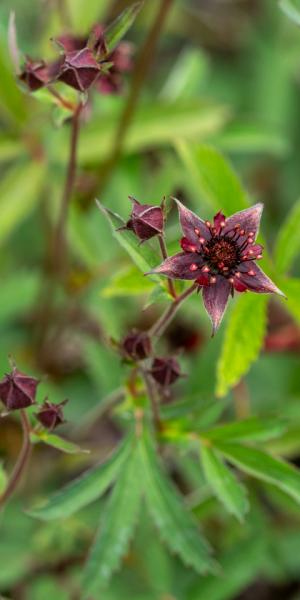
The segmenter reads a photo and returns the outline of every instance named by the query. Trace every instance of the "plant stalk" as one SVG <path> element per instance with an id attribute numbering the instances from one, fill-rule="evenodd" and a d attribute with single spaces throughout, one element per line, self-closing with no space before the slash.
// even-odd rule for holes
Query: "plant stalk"
<path id="1" fill-rule="evenodd" d="M 0 508 L 2 508 L 15 491 L 18 485 L 26 467 L 30 454 L 31 450 L 30 431 L 30 424 L 26 413 L 24 410 L 20 410 L 23 433 L 23 441 L 21 450 L 17 461 L 6 488 L 0 497 Z"/>
<path id="2" fill-rule="evenodd" d="M 116 131 L 110 155 L 103 167 L 99 184 L 99 188 L 98 192 L 100 195 L 118 162 L 122 153 L 124 141 L 138 104 L 144 81 L 147 75 L 152 61 L 156 46 L 165 23 L 167 16 L 172 5 L 173 0 L 159 0 L 159 8 L 151 28 L 137 58 L 132 74 L 131 83 L 127 100 Z"/>
<path id="3" fill-rule="evenodd" d="M 166 310 L 156 322 L 149 330 L 149 336 L 157 339 L 162 335 L 169 324 L 172 320 L 183 301 L 187 298 L 197 289 L 198 285 L 199 284 L 195 283 L 180 295 L 176 297 Z"/>
<path id="4" fill-rule="evenodd" d="M 166 260 L 168 257 L 168 255 L 164 237 L 163 235 L 159 235 L 158 237 L 161 251 L 163 259 Z M 172 297 L 176 299 L 177 296 L 174 284 L 172 280 L 168 278 L 167 280 L 169 291 Z"/>

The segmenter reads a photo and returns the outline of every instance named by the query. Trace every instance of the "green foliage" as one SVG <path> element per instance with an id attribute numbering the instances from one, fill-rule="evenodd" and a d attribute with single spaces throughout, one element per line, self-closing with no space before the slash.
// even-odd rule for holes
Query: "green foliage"
<path id="1" fill-rule="evenodd" d="M 280 229 L 277 237 L 275 251 L 275 266 L 279 273 L 284 274 L 288 271 L 300 251 L 299 227 L 300 215 L 300 201 L 297 201 L 294 205 Z"/>
<path id="2" fill-rule="evenodd" d="M 1 462 L 0 465 L 0 494 L 5 490 L 7 482 L 7 476 L 3 466 Z"/>
<path id="3" fill-rule="evenodd" d="M 126 459 L 132 442 L 129 436 L 112 455 L 107 461 L 87 472 L 51 497 L 44 504 L 39 507 L 31 509 L 28 514 L 43 520 L 60 519 L 65 518 L 75 513 L 101 496 L 116 478 Z"/>
<path id="4" fill-rule="evenodd" d="M 286 300 L 285 308 L 293 317 L 300 324 L 300 307 L 299 303 L 300 293 L 300 279 L 293 278 L 289 278 L 282 280 L 282 287 L 287 297 L 287 302 Z"/>
<path id="5" fill-rule="evenodd" d="M 228 511 L 237 517 L 240 521 L 244 521 L 244 516 L 248 508 L 248 504 L 245 487 L 239 483 L 231 470 L 224 463 L 218 452 L 208 446 L 201 444 L 201 460 L 205 476 L 213 491 Z"/>
<path id="6" fill-rule="evenodd" d="M 300 473 L 297 469 L 285 462 L 266 453 L 261 450 L 247 446 L 243 446 L 239 444 L 234 444 L 218 441 L 214 444 L 222 454 L 233 464 L 237 466 L 242 470 L 258 479 L 272 484 L 279 488 L 300 503 Z"/>
<path id="7" fill-rule="evenodd" d="M 208 544 L 197 529 L 197 525 L 190 514 L 186 510 L 178 494 L 163 472 L 158 461 L 155 450 L 146 432 L 140 442 L 141 471 L 147 505 L 163 540 L 172 552 L 178 554 L 184 563 L 194 568 L 197 572 L 202 573 L 213 570 L 215 567 L 214 562 L 210 556 L 210 550 Z"/>
<path id="8" fill-rule="evenodd" d="M 226 395 L 230 388 L 237 384 L 246 373 L 257 358 L 263 344 L 266 328 L 266 313 L 268 300 L 267 296 L 257 295 L 247 293 L 239 298 L 231 313 L 226 329 L 222 348 L 217 367 L 217 377 L 216 392 L 218 396 Z"/>
<path id="9" fill-rule="evenodd" d="M 116 272 L 110 280 L 107 286 L 104 287 L 101 291 L 101 295 L 106 298 L 125 296 L 135 296 L 151 292 L 153 289 L 153 284 L 150 279 L 143 276 L 137 268 L 133 267 L 127 267 Z"/>
<path id="10" fill-rule="evenodd" d="M 122 470 L 106 507 L 101 517 L 100 528 L 83 573 L 83 597 L 88 598 L 107 583 L 113 573 L 119 566 L 122 558 L 127 550 L 137 518 L 141 497 L 141 481 L 139 471 L 138 458 L 134 450 L 123 465 Z"/>
<path id="11" fill-rule="evenodd" d="M 57 435 L 58 434 L 53 434 L 46 431 L 40 432 L 35 432 L 31 434 L 31 441 L 34 443 L 43 443 L 63 452 L 69 454 L 74 454 L 86 453 L 90 452 L 81 448 L 76 444 Z"/>
<path id="12" fill-rule="evenodd" d="M 282 10 L 296 25 L 300 26 L 300 5 L 299 0 L 280 0 L 279 5 Z"/>
<path id="13" fill-rule="evenodd" d="M 123 11 L 111 25 L 106 29 L 105 34 L 105 40 L 108 52 L 112 52 L 120 41 L 126 34 L 132 25 L 144 2 L 136 2 Z"/>
<path id="14" fill-rule="evenodd" d="M 199 199 L 203 200 L 215 210 L 223 210 L 227 216 L 237 211 L 245 208 L 248 204 L 247 196 L 232 168 L 221 154 L 214 147 L 198 144 L 192 145 L 182 141 L 176 142 L 176 148 L 184 165 L 191 176 L 199 195 Z"/>
<path id="15" fill-rule="evenodd" d="M 259 442 L 265 441 L 279 436 L 285 429 L 287 425 L 284 421 L 277 418 L 250 417 L 250 418 L 234 422 L 218 425 L 212 429 L 205 431 L 205 437 L 213 442 L 218 440 L 223 441 L 229 440 L 232 441 L 245 441 L 249 440 Z"/>

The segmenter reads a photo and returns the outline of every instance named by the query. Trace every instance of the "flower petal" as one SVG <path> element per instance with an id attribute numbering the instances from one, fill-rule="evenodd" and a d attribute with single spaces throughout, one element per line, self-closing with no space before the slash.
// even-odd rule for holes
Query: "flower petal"
<path id="1" fill-rule="evenodd" d="M 222 320 L 226 307 L 228 299 L 231 289 L 231 285 L 229 281 L 222 276 L 218 276 L 215 284 L 212 284 L 208 287 L 203 287 L 203 299 L 205 308 L 207 312 L 211 319 L 213 327 L 212 335 L 214 335 L 218 328 Z"/>
<path id="2" fill-rule="evenodd" d="M 232 216 L 226 219 L 226 224 L 223 230 L 224 235 L 230 230 L 239 224 L 247 233 L 253 232 L 253 238 L 256 239 L 258 233 L 263 207 L 263 203 L 257 203 L 251 207 L 233 214 Z"/>
<path id="3" fill-rule="evenodd" d="M 177 204 L 178 208 L 180 221 L 183 232 L 185 237 L 193 244 L 197 245 L 198 248 L 201 248 L 201 244 L 199 240 L 201 237 L 208 241 L 212 237 L 209 229 L 203 220 L 201 219 L 194 213 L 188 209 L 178 200 L 174 198 Z"/>
<path id="4" fill-rule="evenodd" d="M 258 293 L 276 293 L 284 297 L 285 295 L 273 282 L 253 261 L 252 261 L 242 263 L 240 270 L 240 281 L 246 285 L 249 290 Z"/>
<path id="5" fill-rule="evenodd" d="M 146 274 L 154 273 L 164 275 L 170 278 L 176 279 L 195 280 L 201 273 L 201 269 L 204 263 L 203 258 L 199 254 L 189 253 L 185 253 L 183 252 L 168 258 L 159 266 Z"/>

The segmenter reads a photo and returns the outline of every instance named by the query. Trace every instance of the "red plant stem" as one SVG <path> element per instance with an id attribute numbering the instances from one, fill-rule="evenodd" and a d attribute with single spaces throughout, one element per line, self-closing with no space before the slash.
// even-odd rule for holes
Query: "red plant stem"
<path id="1" fill-rule="evenodd" d="M 198 285 L 199 284 L 195 283 L 181 294 L 182 295 L 177 296 L 162 315 L 150 329 L 148 333 L 149 333 L 150 337 L 156 338 L 156 341 L 162 335 L 169 324 L 172 320 L 178 309 L 184 300 L 188 297 L 197 289 Z"/>
<path id="2" fill-rule="evenodd" d="M 159 401 L 157 387 L 155 383 L 152 379 L 150 375 L 145 368 L 140 367 L 140 372 L 143 378 L 146 388 L 148 397 L 150 401 L 153 419 L 154 427 L 158 433 L 161 429 L 161 423 L 159 411 Z"/>
<path id="3" fill-rule="evenodd" d="M 8 483 L 5 490 L 0 497 L 0 507 L 3 507 L 4 505 L 12 495 L 18 485 L 26 467 L 30 454 L 31 449 L 30 434 L 30 424 L 26 413 L 24 410 L 20 410 L 21 416 L 23 435 L 23 441 L 21 450 L 13 471 L 11 475 Z"/>
<path id="4" fill-rule="evenodd" d="M 123 145 L 125 138 L 135 112 L 140 96 L 143 84 L 149 70 L 153 57 L 156 45 L 164 25 L 173 0 L 160 0 L 158 11 L 148 35 L 138 55 L 132 74 L 130 87 L 128 97 L 117 128 L 114 139 L 111 154 L 103 167 L 101 175 L 99 195 L 101 193 L 112 173 L 122 153 Z"/>
<path id="5" fill-rule="evenodd" d="M 164 235 L 163 234 L 158 236 L 161 252 L 164 260 L 168 258 L 168 255 L 164 237 Z M 167 280 L 169 291 L 172 297 L 176 299 L 177 296 L 174 284 L 172 280 L 168 278 Z"/>
<path id="6" fill-rule="evenodd" d="M 69 207 L 75 181 L 77 162 L 77 150 L 80 125 L 80 115 L 83 107 L 82 103 L 79 103 L 72 117 L 72 129 L 70 141 L 70 150 L 69 159 L 65 182 L 60 208 L 54 239 L 53 255 L 55 258 L 53 266 L 56 270 L 59 266 L 59 273 L 64 272 L 67 261 L 67 259 L 65 232 L 67 221 Z"/>

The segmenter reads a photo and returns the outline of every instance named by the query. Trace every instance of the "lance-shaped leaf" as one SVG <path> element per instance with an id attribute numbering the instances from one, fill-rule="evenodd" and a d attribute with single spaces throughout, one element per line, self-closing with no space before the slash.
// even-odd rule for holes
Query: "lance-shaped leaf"
<path id="1" fill-rule="evenodd" d="M 177 553 L 185 564 L 191 566 L 199 573 L 203 573 L 214 570 L 215 564 L 210 555 L 210 548 L 198 529 L 197 523 L 185 507 L 178 493 L 161 468 L 148 433 L 145 432 L 139 446 L 140 450 L 141 470 L 147 506 L 161 535 L 163 540 L 172 552 Z"/>
<path id="2" fill-rule="evenodd" d="M 142 272 L 145 273 L 157 265 L 160 259 L 158 255 L 146 244 L 139 244 L 138 240 L 134 233 L 126 229 L 124 230 L 116 231 L 119 229 L 125 227 L 125 223 L 120 216 L 104 206 L 97 200 L 97 205 L 99 209 L 108 221 L 111 227 L 113 235 L 127 252 L 133 261 Z M 152 279 L 159 282 L 159 278 L 155 276 L 151 276 Z"/>
<path id="3" fill-rule="evenodd" d="M 300 323 L 300 304 L 299 300 L 300 296 L 300 279 L 292 278 L 287 278 L 282 280 L 281 284 L 284 290 L 287 297 L 287 301 L 284 306 L 286 310 L 290 313 L 297 322 Z"/>
<path id="4" fill-rule="evenodd" d="M 100 527 L 97 536 L 96 540 L 93 546 L 83 574 L 83 598 L 88 599 L 107 583 L 114 571 L 120 566 L 121 560 L 126 552 L 136 523 L 141 497 L 141 489 L 140 484 L 141 480 L 136 452 L 134 450 L 123 466 L 122 471 L 115 486 L 110 499 L 101 517 Z"/>
<path id="5" fill-rule="evenodd" d="M 201 444 L 201 450 L 200 455 L 203 468 L 206 479 L 215 494 L 225 507 L 228 512 L 234 515 L 242 522 L 245 514 L 249 507 L 246 490 L 244 486 L 238 482 L 234 474 L 224 463 L 218 452 L 204 444 Z"/>
<path id="6" fill-rule="evenodd" d="M 247 419 L 221 425 L 214 427 L 214 428 L 204 432 L 205 438 L 212 441 L 216 440 L 225 441 L 244 441 L 248 440 L 257 441 L 265 441 L 279 436 L 285 429 L 285 423 L 278 418 L 267 418 L 253 417 Z"/>
<path id="7" fill-rule="evenodd" d="M 276 271 L 282 274 L 286 273 L 290 268 L 294 260 L 300 251 L 299 221 L 300 219 L 300 199 L 294 205 L 280 229 L 278 235 L 275 248 L 275 261 Z"/>
<path id="8" fill-rule="evenodd" d="M 130 450 L 132 442 L 131 436 L 128 436 L 107 461 L 98 466 L 91 469 L 48 499 L 44 504 L 39 507 L 34 508 L 28 512 L 31 516 L 39 518 L 43 520 L 49 520 L 68 517 L 101 496 L 116 478 L 126 459 Z"/>
<path id="9" fill-rule="evenodd" d="M 239 382 L 242 376 L 246 374 L 253 363 L 257 359 L 264 340 L 266 328 L 266 314 L 268 298 L 263 295 L 249 294 L 241 295 L 231 313 L 225 334 L 217 369 L 217 381 L 216 392 L 218 396 L 222 396 L 226 395 L 230 388 Z"/>
<path id="10" fill-rule="evenodd" d="M 295 468 L 288 463 L 280 459 L 276 458 L 265 452 L 256 448 L 243 446 L 239 444 L 232 444 L 219 441 L 215 441 L 213 445 L 233 464 L 250 475 L 274 485 L 285 492 L 300 504 L 300 471 Z"/>
<path id="11" fill-rule="evenodd" d="M 143 2 L 138 2 L 128 7 L 128 8 L 123 11 L 111 25 L 106 29 L 104 34 L 106 46 L 109 53 L 117 46 L 121 39 L 125 36 L 127 32 L 131 27 L 137 16 L 141 8 L 142 8 Z"/>
<path id="12" fill-rule="evenodd" d="M 67 440 L 56 434 L 50 433 L 47 431 L 43 431 L 39 432 L 31 433 L 31 443 L 37 443 L 41 442 L 63 452 L 68 454 L 72 454 L 89 453 L 89 451 L 82 448 L 76 444 L 68 440 Z"/>

